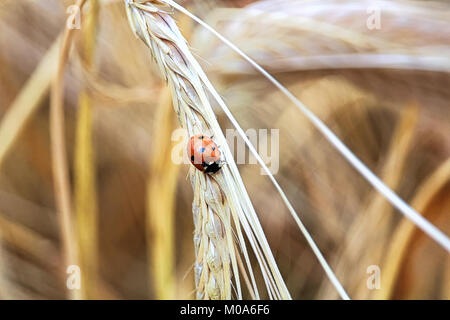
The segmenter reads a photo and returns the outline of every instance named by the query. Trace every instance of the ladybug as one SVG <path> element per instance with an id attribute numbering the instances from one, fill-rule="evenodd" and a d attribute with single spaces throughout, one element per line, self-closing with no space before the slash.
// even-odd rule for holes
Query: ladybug
<path id="1" fill-rule="evenodd" d="M 187 151 L 189 158 L 191 162 L 197 169 L 206 173 L 216 173 L 222 166 L 223 162 L 221 159 L 221 153 L 217 145 L 211 138 L 207 136 L 202 134 L 197 134 L 199 135 L 192 136 L 189 141 L 187 147 Z"/>

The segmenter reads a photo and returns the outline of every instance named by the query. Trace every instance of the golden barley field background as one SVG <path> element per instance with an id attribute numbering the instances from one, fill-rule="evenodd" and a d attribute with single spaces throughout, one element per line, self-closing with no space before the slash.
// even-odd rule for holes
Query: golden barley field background
<path id="1" fill-rule="evenodd" d="M 5 0 L 0 3 L 0 299 L 64 299 L 73 297 L 67 286 L 68 271 L 63 261 L 68 249 L 76 253 L 81 272 L 81 288 L 75 297 L 85 299 L 195 299 L 192 187 L 187 177 L 190 165 L 172 163 L 172 134 L 179 126 L 166 85 L 146 46 L 133 35 L 128 23 L 123 1 L 88 0 L 82 11 L 79 30 L 74 30 L 64 74 L 58 79 L 61 39 L 74 1 L 40 0 Z M 317 115 L 380 179 L 444 233 L 450 235 L 450 7 L 447 1 L 405 1 L 307 0 L 219 1 L 196 0 L 178 2 L 207 22 L 272 74 Z M 193 53 L 243 129 L 279 129 L 279 169 L 275 176 L 351 299 L 450 299 L 450 254 L 411 223 L 355 171 L 351 165 L 274 86 L 232 50 L 186 16 L 172 12 Z M 337 294 L 272 184 L 257 164 L 239 165 L 239 170 L 289 292 L 294 299 L 337 299 Z M 67 164 L 71 219 L 74 233 L 67 243 L 60 236 L 65 227 L 57 210 L 62 191 L 54 179 L 58 164 Z M 53 87 L 63 85 L 62 115 L 52 114 Z M 368 288 L 372 265 L 380 269 L 380 288 Z M 224 131 L 233 127 L 220 108 L 212 106 Z M 55 160 L 55 146 L 66 145 L 66 161 Z M 254 256 L 250 257 L 258 285 L 265 287 Z M 368 27 L 368 19 L 379 9 L 379 28 Z M 59 126 L 64 130 L 61 141 L 54 138 Z"/>

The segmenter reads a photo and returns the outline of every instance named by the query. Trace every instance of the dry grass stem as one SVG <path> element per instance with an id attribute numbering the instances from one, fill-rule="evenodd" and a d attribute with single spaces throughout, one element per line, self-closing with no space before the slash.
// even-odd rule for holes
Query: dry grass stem
<path id="1" fill-rule="evenodd" d="M 17 97 L 9 107 L 7 112 L 2 118 L 0 125 L 0 166 L 1 166 L 7 154 L 19 136 L 23 129 L 35 112 L 48 92 L 52 80 L 55 75 L 57 67 L 57 60 L 59 44 L 59 37 L 45 55 L 38 66 L 28 80 Z"/>
<path id="2" fill-rule="evenodd" d="M 149 267 L 149 274 L 154 292 L 157 299 L 176 299 L 175 273 L 175 208 L 177 181 L 180 166 L 171 161 L 171 153 L 173 145 L 167 142 L 167 137 L 171 136 L 175 128 L 174 113 L 172 107 L 171 91 L 165 87 L 161 92 L 159 104 L 156 109 L 154 135 L 152 149 L 156 151 L 151 155 L 149 167 L 149 176 L 147 184 L 146 232 Z"/>
<path id="3" fill-rule="evenodd" d="M 52 163 L 54 182 L 55 199 L 60 227 L 60 234 L 62 242 L 64 264 L 66 268 L 70 265 L 79 265 L 78 258 L 76 235 L 74 228 L 72 218 L 71 197 L 67 158 L 65 141 L 64 108 L 64 83 L 63 79 L 66 65 L 69 55 L 73 36 L 76 29 L 72 29 L 66 28 L 63 35 L 60 48 L 57 71 L 52 83 L 50 109 L 50 131 L 51 141 Z M 71 298 L 78 299 L 82 297 L 80 290 L 68 290 L 68 293 Z M 85 4 L 86 0 L 78 0 L 76 4 L 80 9 Z"/>
<path id="4" fill-rule="evenodd" d="M 74 166 L 74 185 L 77 234 L 80 268 L 82 270 L 81 287 L 82 295 L 88 299 L 94 299 L 98 297 L 98 215 L 96 181 L 96 165 L 93 147 L 92 134 L 92 111 L 93 106 L 92 97 L 89 91 L 85 87 L 80 90 L 78 105 Z M 81 61 L 88 72 L 95 72 L 94 67 L 95 50 L 99 10 L 100 9 L 98 0 L 90 0 L 90 9 L 85 18 L 83 25 L 81 41 L 82 43 Z"/>
<path id="5" fill-rule="evenodd" d="M 363 265 L 381 264 L 380 260 L 387 241 L 389 241 L 389 230 L 388 225 L 392 224 L 393 214 L 392 208 L 383 196 L 373 191 L 369 198 L 367 206 L 355 219 L 352 223 L 347 233 L 346 244 L 343 249 L 336 253 L 334 257 L 336 264 L 336 272 L 347 285 L 348 290 L 354 293 L 355 296 L 363 297 L 369 293 L 365 283 L 357 280 L 365 276 L 365 270 L 360 269 L 360 274 L 350 273 L 347 272 L 350 266 L 359 262 Z M 413 105 L 405 109 L 400 116 L 400 119 L 393 136 L 382 170 L 381 177 L 384 183 L 394 190 L 398 188 L 405 169 L 404 165 L 410 149 L 418 114 L 417 106 Z M 324 296 L 331 298 L 336 298 L 333 288 L 325 284 Z M 367 233 L 368 228 L 374 228 L 381 231 L 375 234 Z M 351 241 L 355 236 L 361 241 L 356 242 Z M 346 259 L 342 259 L 345 255 Z"/>
<path id="6" fill-rule="evenodd" d="M 385 255 L 382 267 L 384 271 L 384 276 L 381 281 L 382 290 L 375 292 L 373 298 L 376 299 L 391 299 L 393 294 L 394 288 L 403 263 L 407 254 L 412 251 L 411 245 L 413 236 L 418 231 L 412 223 L 407 220 L 403 220 L 396 228 L 387 248 L 387 254 Z M 426 208 L 437 194 L 443 190 L 445 186 L 449 184 L 450 180 L 450 158 L 437 168 L 421 185 L 412 201 L 412 206 L 418 210 L 426 212 Z"/>

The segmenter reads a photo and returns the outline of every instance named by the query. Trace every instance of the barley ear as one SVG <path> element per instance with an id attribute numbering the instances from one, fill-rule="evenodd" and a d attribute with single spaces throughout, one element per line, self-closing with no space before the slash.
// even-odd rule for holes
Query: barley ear
<path id="1" fill-rule="evenodd" d="M 189 136 L 201 133 L 210 133 L 222 147 L 226 165 L 214 175 L 205 174 L 192 167 L 189 174 L 194 193 L 193 207 L 194 227 L 194 242 L 196 259 L 194 268 L 197 299 L 230 299 L 234 297 L 242 300 L 242 294 L 237 259 L 237 255 L 242 253 L 251 284 L 250 291 L 255 293 L 255 298 L 259 299 L 259 294 L 242 232 L 242 227 L 255 254 L 265 281 L 269 297 L 289 299 L 290 295 L 279 272 L 251 203 L 221 129 L 213 112 L 204 87 L 199 75 L 201 71 L 192 56 L 185 41 L 171 15 L 172 8 L 160 1 L 141 1 L 125 0 L 126 10 L 130 25 L 136 36 L 147 45 L 171 91 L 174 108 L 181 126 L 186 129 Z M 240 249 L 239 253 L 235 251 L 235 247 Z"/>

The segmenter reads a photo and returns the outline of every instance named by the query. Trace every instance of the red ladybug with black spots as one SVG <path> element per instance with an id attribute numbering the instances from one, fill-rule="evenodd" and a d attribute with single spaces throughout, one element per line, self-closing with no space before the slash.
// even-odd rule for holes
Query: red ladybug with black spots
<path id="1" fill-rule="evenodd" d="M 220 170 L 222 166 L 221 153 L 217 145 L 211 138 L 207 136 L 202 134 L 197 134 L 199 135 L 192 136 L 189 141 L 187 147 L 187 152 L 190 160 L 193 165 L 199 170 L 211 174 L 215 173 Z"/>

